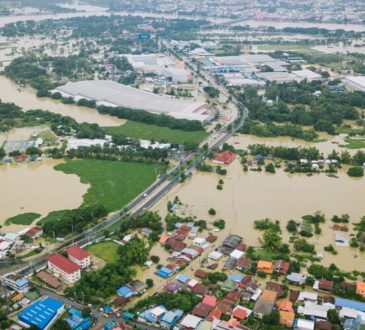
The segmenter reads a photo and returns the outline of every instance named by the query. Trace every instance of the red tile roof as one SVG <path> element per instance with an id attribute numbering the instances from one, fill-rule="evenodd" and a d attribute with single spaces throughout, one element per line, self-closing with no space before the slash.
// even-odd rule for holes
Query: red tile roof
<path id="1" fill-rule="evenodd" d="M 239 320 L 243 320 L 247 318 L 247 314 L 246 310 L 244 310 L 241 306 L 237 306 L 233 311 L 232 316 Z"/>
<path id="2" fill-rule="evenodd" d="M 331 291 L 333 290 L 333 285 L 335 284 L 331 281 L 325 279 L 321 279 L 320 281 L 319 279 L 318 287 L 320 290 Z"/>
<path id="3" fill-rule="evenodd" d="M 214 157 L 214 161 L 226 164 L 228 165 L 229 164 L 235 159 L 236 155 L 231 151 L 227 150 L 215 155 Z"/>
<path id="4" fill-rule="evenodd" d="M 81 261 L 89 257 L 90 257 L 90 253 L 76 245 L 74 245 L 72 246 L 67 248 L 66 251 L 68 255 L 76 259 Z"/>
<path id="5" fill-rule="evenodd" d="M 43 229 L 40 227 L 33 227 L 27 231 L 26 234 L 29 238 L 33 238 L 36 235 L 41 232 L 43 232 Z"/>
<path id="6" fill-rule="evenodd" d="M 79 270 L 80 270 L 80 266 L 79 266 L 73 262 L 63 256 L 59 254 L 55 254 L 53 255 L 47 259 L 47 261 L 55 266 L 60 269 L 69 274 L 71 274 Z"/>
<path id="7" fill-rule="evenodd" d="M 196 278 L 197 277 L 203 279 L 205 279 L 207 275 L 205 271 L 201 269 L 197 269 L 194 274 Z"/>

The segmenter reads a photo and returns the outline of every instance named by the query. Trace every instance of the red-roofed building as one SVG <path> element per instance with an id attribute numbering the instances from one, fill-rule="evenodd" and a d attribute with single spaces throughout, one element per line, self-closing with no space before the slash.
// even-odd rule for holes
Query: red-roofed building
<path id="1" fill-rule="evenodd" d="M 58 276 L 62 278 L 66 281 L 70 283 L 73 283 L 77 281 L 81 278 L 81 267 L 70 260 L 59 254 L 55 254 L 53 255 L 47 259 L 48 265 L 49 270 L 53 272 L 56 276 Z"/>
<path id="2" fill-rule="evenodd" d="M 279 274 L 283 275 L 287 274 L 287 273 L 289 269 L 289 263 L 283 260 L 276 260 L 274 264 L 274 271 Z"/>
<path id="3" fill-rule="evenodd" d="M 217 304 L 217 298 L 215 296 L 209 295 L 205 295 L 202 301 L 202 303 L 206 304 L 207 305 L 212 306 L 214 308 Z"/>
<path id="4" fill-rule="evenodd" d="M 80 266 L 83 269 L 89 267 L 91 263 L 91 257 L 90 253 L 76 245 L 67 248 L 66 251 L 69 259 L 73 262 Z"/>
<path id="5" fill-rule="evenodd" d="M 218 309 L 214 309 L 209 315 L 207 319 L 212 322 L 215 319 L 220 320 L 222 314 Z"/>
<path id="6" fill-rule="evenodd" d="M 226 150 L 214 156 L 213 161 L 215 163 L 227 165 L 231 164 L 236 157 L 236 154 L 231 151 L 227 150 Z"/>
<path id="7" fill-rule="evenodd" d="M 246 310 L 242 307 L 240 306 L 238 306 L 233 309 L 233 311 L 232 316 L 237 319 L 239 320 L 243 320 L 247 318 L 248 315 Z"/>
<path id="8" fill-rule="evenodd" d="M 37 227 L 33 227 L 27 231 L 25 235 L 32 239 L 35 239 L 39 237 L 43 234 L 43 229 L 40 227 L 35 226 Z"/>
<path id="9" fill-rule="evenodd" d="M 28 159 L 28 155 L 24 154 L 21 154 L 14 157 L 14 158 L 16 162 L 24 162 Z"/>

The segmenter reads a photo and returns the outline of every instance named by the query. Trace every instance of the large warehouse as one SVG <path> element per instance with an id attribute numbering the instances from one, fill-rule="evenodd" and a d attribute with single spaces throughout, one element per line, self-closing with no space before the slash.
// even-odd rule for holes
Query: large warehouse
<path id="1" fill-rule="evenodd" d="M 344 85 L 350 90 L 353 91 L 360 91 L 365 92 L 365 76 L 347 76 L 349 77 L 345 77 L 343 80 Z"/>
<path id="2" fill-rule="evenodd" d="M 123 107 L 139 110 L 143 110 L 158 114 L 165 114 L 180 119 L 196 120 L 205 123 L 211 121 L 214 117 L 210 107 L 205 102 L 194 102 L 162 96 L 108 80 L 87 80 L 89 81 L 70 82 L 53 90 L 52 93 L 58 92 L 64 97 L 71 97 L 76 101 L 81 99 L 94 100 L 98 106 Z"/>
<path id="3" fill-rule="evenodd" d="M 45 298 L 40 299 L 19 313 L 18 318 L 20 322 L 28 327 L 32 325 L 37 326 L 40 330 L 45 330 L 49 329 L 58 317 L 63 314 L 64 310 L 64 304 L 59 301 L 47 296 L 43 297 Z"/>

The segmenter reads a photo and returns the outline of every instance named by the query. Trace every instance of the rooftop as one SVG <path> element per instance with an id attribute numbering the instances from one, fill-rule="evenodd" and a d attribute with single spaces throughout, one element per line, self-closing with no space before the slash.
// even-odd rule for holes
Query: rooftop
<path id="1" fill-rule="evenodd" d="M 66 249 L 67 254 L 72 257 L 73 257 L 78 260 L 83 260 L 89 257 L 90 257 L 90 253 L 76 245 L 74 245 Z"/>
<path id="2" fill-rule="evenodd" d="M 69 274 L 73 273 L 79 270 L 80 270 L 80 266 L 79 266 L 71 261 L 60 254 L 55 254 L 53 255 L 47 259 L 47 261 L 55 266 L 60 269 Z"/>
<path id="3" fill-rule="evenodd" d="M 58 92 L 67 97 L 72 97 L 76 99 L 81 99 L 83 98 L 96 101 L 97 105 L 101 105 L 113 107 L 124 107 L 136 110 L 143 110 L 155 113 L 168 115 L 180 119 L 197 120 L 201 122 L 209 121 L 212 118 L 207 104 L 203 102 L 197 102 L 187 101 L 159 95 L 139 89 L 107 80 L 91 80 L 87 81 L 71 82 L 57 88 L 51 92 Z"/>

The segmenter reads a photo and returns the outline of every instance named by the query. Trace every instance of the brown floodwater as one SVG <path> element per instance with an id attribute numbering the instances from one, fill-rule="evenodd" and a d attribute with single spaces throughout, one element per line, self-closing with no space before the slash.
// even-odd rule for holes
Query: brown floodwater
<path id="1" fill-rule="evenodd" d="M 118 126 L 126 122 L 126 121 L 115 117 L 107 115 L 103 115 L 99 113 L 94 109 L 72 105 L 68 105 L 64 104 L 59 101 L 48 98 L 38 98 L 36 95 L 34 90 L 30 88 L 21 88 L 9 79 L 0 75 L 0 100 L 3 102 L 7 102 L 14 103 L 23 108 L 24 111 L 35 109 L 45 110 L 74 118 L 78 122 L 96 123 L 102 126 Z"/>
<path id="2" fill-rule="evenodd" d="M 166 205 L 168 200 L 173 200 L 175 196 L 179 196 L 180 200 L 187 205 L 185 214 L 210 221 L 221 218 L 226 221 L 226 229 L 219 234 L 221 239 L 230 232 L 243 236 L 246 243 L 255 246 L 259 245 L 258 239 L 261 234 L 253 228 L 254 220 L 268 218 L 281 220 L 284 241 L 289 238 L 285 228 L 287 221 L 291 219 L 300 220 L 303 215 L 321 211 L 325 213 L 329 218 L 335 214 L 349 213 L 353 222 L 357 222 L 365 213 L 365 179 L 352 179 L 343 172 L 339 173 L 337 178 L 331 178 L 323 174 L 308 176 L 299 174 L 291 175 L 279 169 L 276 174 L 267 174 L 263 172 L 243 172 L 241 163 L 237 160 L 227 167 L 228 173 L 226 177 L 200 172 L 194 173 L 191 179 L 175 188 L 153 208 L 159 210 L 162 215 L 166 215 Z M 348 247 L 336 247 L 339 255 L 333 256 L 325 252 L 324 265 L 334 262 L 344 270 L 365 269 L 365 260 L 364 255 L 355 256 L 358 252 Z M 323 234 L 319 237 L 313 237 L 308 240 L 316 245 L 316 251 L 323 251 L 323 247 L 330 243 L 335 244 L 334 239 L 335 233 L 329 228 L 331 224 L 329 220 L 322 227 Z M 215 189 L 221 177 L 224 181 L 224 187 L 222 191 Z M 208 210 L 212 207 L 218 212 L 215 217 L 208 216 Z"/>
<path id="3" fill-rule="evenodd" d="M 0 132 L 0 145 L 1 147 L 3 143 L 7 141 L 24 141 L 29 140 L 32 136 L 36 136 L 43 132 L 44 132 L 49 130 L 48 126 L 44 125 L 40 125 L 42 126 L 31 127 L 15 128 L 7 132 Z"/>
<path id="4" fill-rule="evenodd" d="M 46 216 L 50 211 L 77 208 L 83 203 L 83 195 L 87 192 L 89 185 L 81 183 L 79 177 L 75 175 L 70 175 L 53 169 L 54 166 L 64 161 L 60 160 L 49 160 L 39 162 L 25 163 L 24 164 L 0 165 L 0 180 L 1 184 L 0 195 L 0 225 L 3 225 L 7 218 L 20 214 L 28 212 L 34 212 Z M 10 225 L 2 227 L 1 232 L 9 232 L 21 229 L 27 226 Z"/>
<path id="5" fill-rule="evenodd" d="M 339 146 L 346 144 L 345 140 L 346 134 L 342 134 L 334 136 L 323 133 L 320 133 L 320 139 L 324 141 L 316 142 L 310 142 L 298 139 L 287 137 L 259 137 L 251 135 L 241 134 L 232 137 L 228 142 L 228 143 L 232 145 L 238 149 L 247 149 L 248 146 L 254 144 L 265 144 L 269 146 L 280 146 L 296 148 L 299 147 L 315 147 L 322 153 L 326 156 L 334 150 L 340 152 L 347 150 L 351 154 L 357 153 L 358 149 L 347 149 Z"/>

